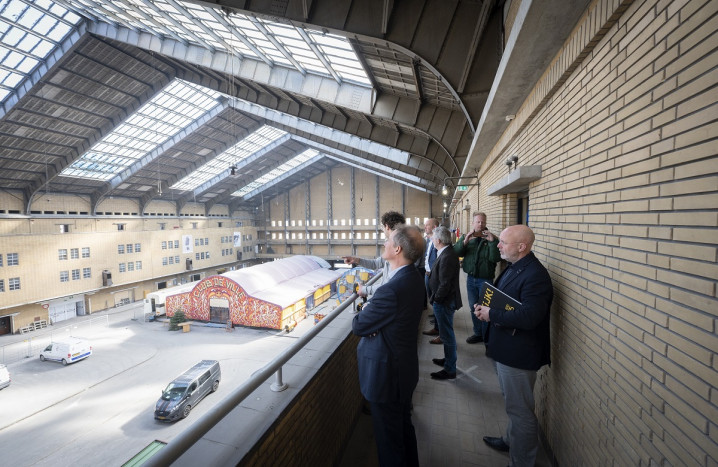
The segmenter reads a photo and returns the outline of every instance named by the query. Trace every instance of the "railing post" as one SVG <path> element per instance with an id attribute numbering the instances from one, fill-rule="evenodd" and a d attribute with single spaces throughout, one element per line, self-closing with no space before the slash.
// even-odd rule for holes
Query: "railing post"
<path id="1" fill-rule="evenodd" d="M 282 377 L 282 367 L 279 367 L 275 374 L 275 382 L 270 386 L 271 390 L 275 392 L 279 392 L 283 391 L 288 388 L 287 384 L 283 382 Z"/>

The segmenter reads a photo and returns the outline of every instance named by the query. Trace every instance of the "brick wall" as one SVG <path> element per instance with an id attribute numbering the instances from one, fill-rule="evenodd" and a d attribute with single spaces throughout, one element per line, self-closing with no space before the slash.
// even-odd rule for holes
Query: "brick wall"
<path id="1" fill-rule="evenodd" d="M 595 0 L 480 169 L 481 191 L 477 208 L 488 213 L 490 229 L 497 231 L 515 222 L 517 195 L 487 196 L 485 190 L 506 174 L 505 157 L 517 153 L 520 165 L 542 165 L 542 177 L 529 187 L 530 225 L 538 236 L 534 250 L 552 274 L 556 295 L 552 312 L 552 367 L 541 372 L 536 389 L 540 425 L 560 465 L 716 465 L 718 461 L 718 301 L 716 297 L 718 218 L 718 1 L 612 1 Z"/>
<path id="2" fill-rule="evenodd" d="M 351 334 L 333 354 L 312 380 L 278 418 L 274 424 L 244 457 L 239 465 L 244 466 L 329 466 L 337 464 L 350 437 L 362 403 L 362 397 L 359 391 L 356 355 L 356 348 L 359 338 Z"/>

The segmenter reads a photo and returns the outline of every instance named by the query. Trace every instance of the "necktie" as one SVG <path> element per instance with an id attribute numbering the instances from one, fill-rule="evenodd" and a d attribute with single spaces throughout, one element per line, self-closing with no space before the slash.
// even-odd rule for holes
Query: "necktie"
<path id="1" fill-rule="evenodd" d="M 433 268 L 433 265 L 436 260 L 437 252 L 436 248 L 434 247 L 433 243 L 428 247 L 430 248 L 429 257 L 429 269 Z"/>
<path id="2" fill-rule="evenodd" d="M 501 290 L 508 280 L 508 278 L 512 275 L 513 271 L 510 265 L 504 272 L 501 276 L 499 281 L 497 285 L 496 286 Z"/>

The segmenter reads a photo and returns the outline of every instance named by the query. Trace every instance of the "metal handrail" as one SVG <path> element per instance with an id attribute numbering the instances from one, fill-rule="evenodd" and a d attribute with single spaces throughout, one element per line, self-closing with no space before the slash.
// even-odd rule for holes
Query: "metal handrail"
<path id="1" fill-rule="evenodd" d="M 246 381 L 201 417 L 187 429 L 183 431 L 146 461 L 143 465 L 150 467 L 161 467 L 169 465 L 176 460 L 193 445 L 205 434 L 241 403 L 248 396 L 275 373 L 278 373 L 277 377 L 280 382 L 282 366 L 295 355 L 344 310 L 357 299 L 358 295 L 354 293 L 334 310 L 328 314 L 311 329 L 287 349 L 255 373 Z M 370 285 L 377 281 L 383 274 L 382 269 L 365 285 Z"/>

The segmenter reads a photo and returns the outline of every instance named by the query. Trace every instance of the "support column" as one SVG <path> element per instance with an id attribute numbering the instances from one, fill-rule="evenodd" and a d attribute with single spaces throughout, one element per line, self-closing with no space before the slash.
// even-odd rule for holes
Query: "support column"
<path id="1" fill-rule="evenodd" d="M 351 255 L 356 255 L 355 244 L 355 229 L 354 225 L 355 221 L 355 215 L 356 211 L 355 206 L 355 172 L 354 167 L 350 167 L 350 249 Z"/>
<path id="2" fill-rule="evenodd" d="M 375 226 L 375 230 L 377 239 L 376 248 L 376 254 L 377 256 L 381 254 L 380 247 L 380 232 L 382 228 L 380 224 L 380 180 L 378 174 L 375 178 L 375 193 L 376 207 L 375 218 L 378 220 Z"/>
<path id="3" fill-rule="evenodd" d="M 327 242 L 328 248 L 327 253 L 328 257 L 333 255 L 332 242 L 331 244 L 332 236 L 331 223 L 333 218 L 332 207 L 332 171 L 330 167 L 327 173 Z"/>
<path id="4" fill-rule="evenodd" d="M 311 215 L 310 190 L 310 181 L 308 178 L 305 183 L 305 250 L 306 254 L 311 255 L 312 251 L 310 243 L 310 232 L 309 227 Z"/>

